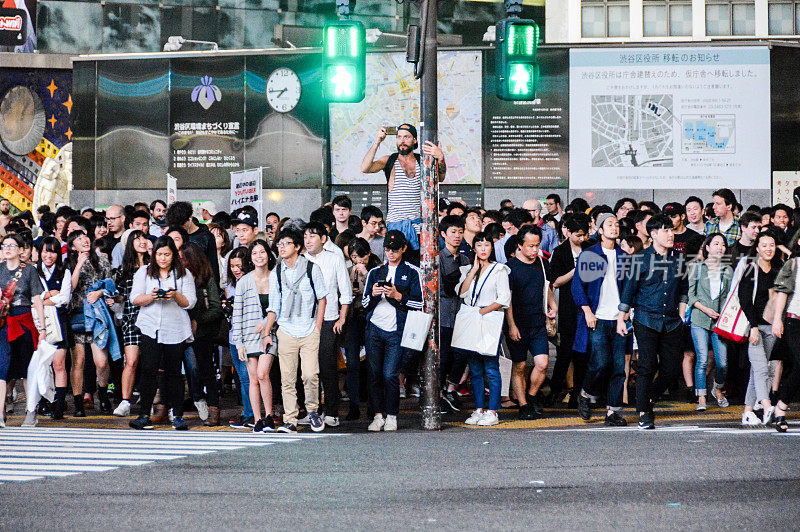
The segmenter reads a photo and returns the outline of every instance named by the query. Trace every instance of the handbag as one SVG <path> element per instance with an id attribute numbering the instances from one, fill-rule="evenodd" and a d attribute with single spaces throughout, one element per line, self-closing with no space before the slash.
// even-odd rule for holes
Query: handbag
<path id="1" fill-rule="evenodd" d="M 552 339 L 556 337 L 558 333 L 557 318 L 551 318 L 546 316 L 548 305 L 548 294 L 551 282 L 546 278 L 546 273 L 542 259 L 540 258 L 540 264 L 542 268 L 543 278 L 543 311 L 545 314 L 545 325 L 548 338 Z"/>
<path id="2" fill-rule="evenodd" d="M 740 301 L 738 295 L 738 287 L 744 272 L 737 267 L 738 274 L 732 286 L 713 331 L 716 334 L 721 337 L 737 343 L 744 343 L 749 340 L 750 324 L 741 308 Z M 753 295 L 754 299 L 757 287 L 757 270 L 756 273 L 756 280 L 754 286 Z"/>
<path id="3" fill-rule="evenodd" d="M 63 337 L 57 309 L 55 306 L 47 305 L 44 308 L 44 316 L 45 322 L 44 326 L 46 333 L 44 339 L 47 343 L 54 345 L 62 341 Z M 37 328 L 41 328 L 41 324 L 39 322 L 39 318 L 37 313 L 33 311 L 32 315 L 34 323 Z"/>
<path id="4" fill-rule="evenodd" d="M 430 329 L 433 318 L 433 315 L 422 311 L 408 311 L 403 331 L 401 342 L 401 346 L 408 349 L 416 351 L 422 351 Z"/>
<path id="5" fill-rule="evenodd" d="M 0 328 L 6 327 L 7 323 L 7 318 L 15 290 L 23 271 L 24 265 L 21 265 L 7 286 L 2 292 L 2 296 L 0 298 Z"/>
<path id="6" fill-rule="evenodd" d="M 504 319 L 504 313 L 498 310 L 481 315 L 480 308 L 476 305 L 480 294 L 493 269 L 496 267 L 496 262 L 486 275 L 479 289 L 474 291 L 469 304 L 465 302 L 459 309 L 455 321 L 451 346 L 455 348 L 478 353 L 485 356 L 494 356 L 498 354 L 498 348 L 500 341 Z"/>

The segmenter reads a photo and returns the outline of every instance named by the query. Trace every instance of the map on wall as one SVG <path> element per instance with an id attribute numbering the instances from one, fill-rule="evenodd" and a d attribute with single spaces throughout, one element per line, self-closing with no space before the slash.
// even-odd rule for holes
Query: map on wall
<path id="1" fill-rule="evenodd" d="M 385 184 L 384 173 L 364 174 L 360 172 L 360 164 L 382 126 L 396 126 L 405 122 L 417 124 L 419 120 L 420 101 L 419 82 L 414 79 L 412 64 L 405 62 L 405 53 L 367 53 L 367 86 L 365 100 L 355 104 L 330 104 L 331 161 L 332 183 L 336 185 L 352 185 Z M 439 120 L 439 139 L 446 157 L 447 169 L 446 184 L 480 184 L 482 172 L 481 120 L 482 114 L 482 60 L 480 51 L 448 51 L 438 53 L 439 84 L 438 88 Z M 387 136 L 376 154 L 376 159 L 396 151 L 394 136 Z"/>
<path id="2" fill-rule="evenodd" d="M 673 124 L 674 118 L 672 114 L 673 100 L 672 95 L 659 95 L 592 96 L 591 106 L 592 112 L 592 167 L 635 167 L 639 166 L 668 167 L 673 166 Z"/>

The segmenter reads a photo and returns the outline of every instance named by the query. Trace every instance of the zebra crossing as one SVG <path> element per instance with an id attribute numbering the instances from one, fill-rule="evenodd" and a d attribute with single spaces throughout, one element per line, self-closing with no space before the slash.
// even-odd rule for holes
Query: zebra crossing
<path id="1" fill-rule="evenodd" d="M 159 461 L 172 460 L 199 455 L 286 443 L 297 443 L 305 440 L 332 437 L 336 434 L 255 434 L 248 432 L 198 431 L 192 432 L 150 431 L 133 431 L 110 429 L 13 427 L 0 430 L 0 484 L 7 482 L 19 482 L 64 477 L 77 474 L 109 471 L 120 468 L 144 465 Z"/>

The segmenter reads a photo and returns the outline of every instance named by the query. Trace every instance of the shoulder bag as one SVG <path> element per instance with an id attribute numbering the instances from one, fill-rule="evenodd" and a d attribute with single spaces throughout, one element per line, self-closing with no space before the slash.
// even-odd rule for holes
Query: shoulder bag
<path id="1" fill-rule="evenodd" d="M 469 303 L 465 302 L 460 307 L 455 320 L 452 343 L 452 347 L 481 354 L 485 356 L 494 356 L 498 354 L 498 347 L 501 339 L 504 316 L 503 311 L 493 311 L 481 316 L 477 303 L 481 292 L 497 263 L 495 263 L 489 270 L 484 278 L 482 283 L 478 290 L 474 290 Z"/>

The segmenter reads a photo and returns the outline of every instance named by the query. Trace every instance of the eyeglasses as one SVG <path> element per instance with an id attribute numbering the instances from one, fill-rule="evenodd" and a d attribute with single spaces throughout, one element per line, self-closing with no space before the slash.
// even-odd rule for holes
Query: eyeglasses
<path id="1" fill-rule="evenodd" d="M 15 244 L 2 244 L 2 249 L 12 249 L 19 248 L 19 246 Z"/>
<path id="2" fill-rule="evenodd" d="M 290 246 L 294 246 L 294 242 L 278 242 L 276 245 L 276 247 L 280 248 L 284 248 Z"/>
<path id="3" fill-rule="evenodd" d="M 106 221 L 116 220 L 121 218 L 124 216 L 122 215 L 114 217 L 106 215 L 108 216 L 105 217 Z"/>

